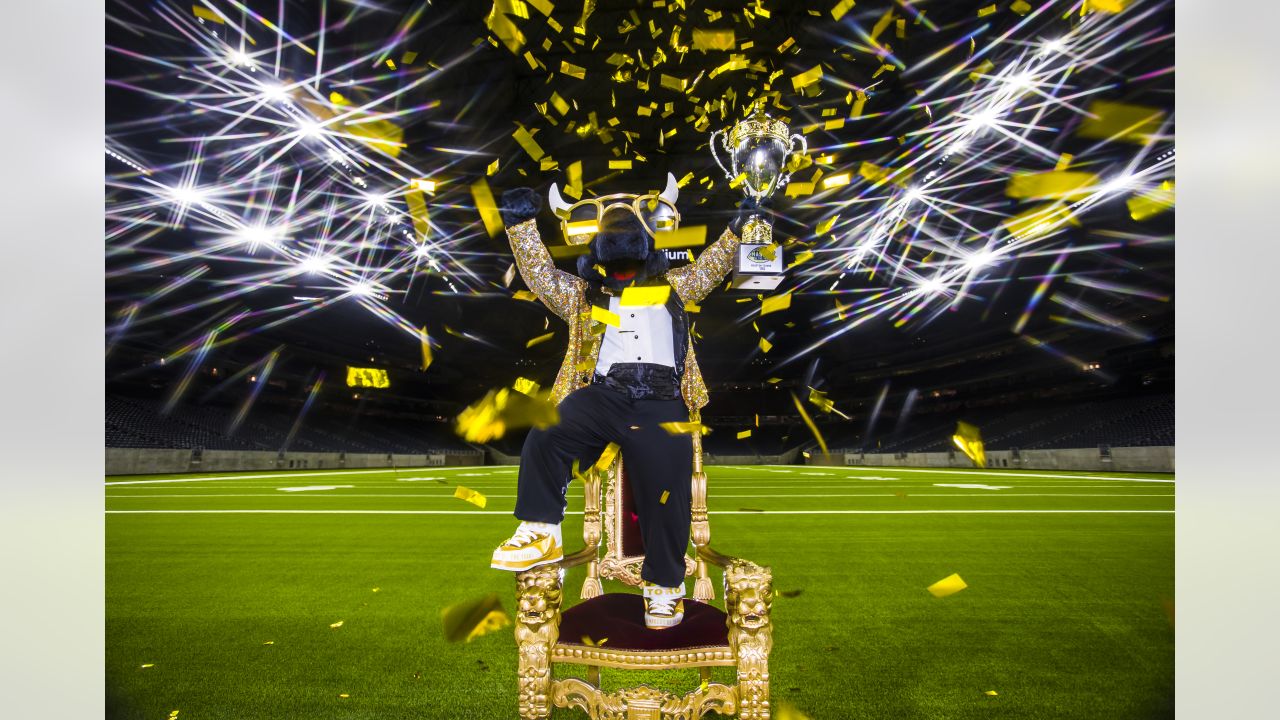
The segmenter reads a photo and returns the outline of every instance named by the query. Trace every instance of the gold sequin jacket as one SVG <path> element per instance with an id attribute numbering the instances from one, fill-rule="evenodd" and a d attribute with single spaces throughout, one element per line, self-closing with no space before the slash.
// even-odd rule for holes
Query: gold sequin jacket
<path id="1" fill-rule="evenodd" d="M 587 297 L 587 282 L 576 275 L 557 269 L 539 233 L 534 219 L 506 228 L 519 273 L 526 284 L 548 308 L 568 323 L 570 331 L 566 354 L 553 386 L 551 400 L 557 404 L 571 392 L 590 383 L 601 347 L 601 335 L 593 332 L 590 303 Z M 736 257 L 740 239 L 727 227 L 722 236 L 688 265 L 670 270 L 663 277 L 685 305 L 697 304 L 715 288 L 730 270 Z M 698 417 L 700 408 L 708 403 L 708 392 L 694 354 L 692 338 L 689 339 L 681 382 L 681 392 L 692 418 Z"/>

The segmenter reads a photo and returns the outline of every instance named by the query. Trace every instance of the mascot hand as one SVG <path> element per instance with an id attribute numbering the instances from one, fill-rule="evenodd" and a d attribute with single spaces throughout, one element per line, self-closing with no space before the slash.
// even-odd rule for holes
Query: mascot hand
<path id="1" fill-rule="evenodd" d="M 770 198 L 757 198 L 748 196 L 739 202 L 737 214 L 728 225 L 735 235 L 741 236 L 742 225 L 753 215 L 758 215 L 767 221 L 771 222 L 774 214 L 769 207 Z"/>
<path id="2" fill-rule="evenodd" d="M 508 190 L 503 193 L 499 209 L 504 225 L 510 227 L 534 218 L 542 207 L 542 200 L 539 194 L 530 188 L 522 187 Z"/>

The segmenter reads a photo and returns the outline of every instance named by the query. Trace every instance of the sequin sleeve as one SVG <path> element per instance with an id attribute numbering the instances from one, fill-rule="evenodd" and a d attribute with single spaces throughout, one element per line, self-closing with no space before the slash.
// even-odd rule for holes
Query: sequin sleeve
<path id="1" fill-rule="evenodd" d="M 576 276 L 556 268 L 551 256 L 540 237 L 535 220 L 532 219 L 506 228 L 517 267 L 524 282 L 548 308 L 567 322 L 573 323 L 577 300 L 585 291 L 586 281 Z"/>
<path id="2" fill-rule="evenodd" d="M 723 279 L 734 265 L 739 245 L 739 238 L 727 227 L 720 238 L 700 254 L 696 260 L 686 266 L 669 271 L 666 276 L 669 283 L 673 286 L 684 303 L 698 303 L 710 293 Z"/>

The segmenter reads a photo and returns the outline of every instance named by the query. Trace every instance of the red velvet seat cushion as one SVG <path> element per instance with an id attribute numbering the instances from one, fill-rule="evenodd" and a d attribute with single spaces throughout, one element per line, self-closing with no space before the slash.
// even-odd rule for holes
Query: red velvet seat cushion
<path id="1" fill-rule="evenodd" d="M 559 643 L 585 646 L 584 636 L 597 644 L 607 637 L 606 648 L 638 650 L 676 650 L 689 648 L 728 645 L 726 614 L 716 607 L 687 598 L 684 601 L 684 619 L 675 627 L 662 630 L 650 630 L 644 624 L 644 599 L 640 594 L 622 593 L 608 593 L 582 602 L 564 611 L 561 619 Z"/>

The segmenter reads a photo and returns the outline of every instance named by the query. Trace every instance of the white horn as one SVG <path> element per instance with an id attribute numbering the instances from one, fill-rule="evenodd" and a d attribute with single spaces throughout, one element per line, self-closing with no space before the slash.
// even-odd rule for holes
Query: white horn
<path id="1" fill-rule="evenodd" d="M 548 195 L 549 202 L 551 210 L 558 216 L 564 216 L 572 206 L 563 200 L 561 196 L 556 183 L 552 183 Z"/>
<path id="2" fill-rule="evenodd" d="M 676 178 L 672 173 L 668 172 L 667 179 L 667 183 L 665 188 L 661 193 L 661 197 L 665 199 L 673 205 L 676 203 L 678 194 L 678 184 Z"/>

